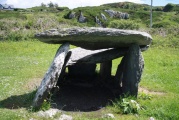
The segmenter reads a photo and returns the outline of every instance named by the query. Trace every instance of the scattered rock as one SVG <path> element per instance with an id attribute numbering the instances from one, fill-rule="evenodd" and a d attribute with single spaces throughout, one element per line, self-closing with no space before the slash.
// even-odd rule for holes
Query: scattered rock
<path id="1" fill-rule="evenodd" d="M 107 21 L 107 17 L 102 13 L 101 14 L 101 18 L 106 21 Z"/>
<path id="2" fill-rule="evenodd" d="M 61 44 L 65 42 L 69 42 L 71 44 L 87 49 L 95 50 L 96 49 L 112 48 L 127 47 L 134 43 L 139 45 L 142 46 L 147 46 L 151 43 L 152 39 L 152 38 L 149 34 L 145 32 L 141 32 L 132 30 L 123 30 L 111 28 L 100 28 L 92 27 L 90 28 L 86 27 L 82 28 L 76 27 L 75 28 L 71 28 L 57 29 L 48 30 L 44 32 L 36 34 L 35 37 L 39 39 L 41 41 L 47 43 L 57 44 Z"/>
<path id="3" fill-rule="evenodd" d="M 97 15 L 95 18 L 96 23 L 100 26 L 102 27 L 102 21 L 101 23 L 100 19 L 98 19 Z"/>
<path id="4" fill-rule="evenodd" d="M 150 117 L 149 120 L 156 120 L 152 117 Z"/>
<path id="5" fill-rule="evenodd" d="M 87 22 L 86 21 L 86 17 L 84 17 L 82 12 L 80 12 L 80 15 L 78 19 L 78 22 L 83 23 Z"/>
<path id="6" fill-rule="evenodd" d="M 56 120 L 73 120 L 72 116 L 66 115 L 67 114 L 62 114 L 59 119 Z"/>
<path id="7" fill-rule="evenodd" d="M 76 17 L 75 12 L 71 12 L 69 15 L 69 19 L 72 19 Z"/>
<path id="8" fill-rule="evenodd" d="M 105 10 L 106 14 L 107 12 L 108 14 L 111 18 L 116 18 L 125 19 L 129 19 L 129 14 L 127 13 L 123 13 L 118 11 L 110 10 Z"/>
<path id="9" fill-rule="evenodd" d="M 36 114 L 40 117 L 41 117 L 54 118 L 52 117 L 61 111 L 57 109 L 56 109 L 50 109 L 46 111 L 40 111 Z"/>
<path id="10" fill-rule="evenodd" d="M 113 114 L 109 113 L 107 115 L 106 113 L 103 117 L 102 115 L 102 118 L 114 119 L 115 118 Z"/>

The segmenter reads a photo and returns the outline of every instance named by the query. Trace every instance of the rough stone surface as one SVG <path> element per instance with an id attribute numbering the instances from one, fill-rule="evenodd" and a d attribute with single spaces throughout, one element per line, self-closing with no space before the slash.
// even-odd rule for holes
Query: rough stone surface
<path id="1" fill-rule="evenodd" d="M 108 15 L 112 18 L 127 19 L 129 19 L 129 14 L 127 13 L 123 13 L 118 11 L 110 10 L 105 10 L 106 13 L 108 13 Z"/>
<path id="2" fill-rule="evenodd" d="M 102 79 L 102 80 L 106 81 L 110 80 L 111 76 L 112 62 L 113 61 L 107 61 L 105 62 L 100 64 L 100 75 Z"/>
<path id="3" fill-rule="evenodd" d="M 61 111 L 57 109 L 50 109 L 46 111 L 40 111 L 36 114 L 40 117 L 53 118 L 53 116 L 60 112 Z"/>
<path id="4" fill-rule="evenodd" d="M 107 17 L 102 13 L 101 14 L 101 18 L 106 21 L 107 21 Z"/>
<path id="5" fill-rule="evenodd" d="M 86 16 L 85 18 L 82 12 L 80 12 L 80 15 L 78 19 L 78 22 L 83 23 L 87 22 L 86 21 Z"/>
<path id="6" fill-rule="evenodd" d="M 39 107 L 40 107 L 44 100 L 48 95 L 51 90 L 56 84 L 59 76 L 61 72 L 65 62 L 65 59 L 69 49 L 69 44 L 67 43 L 65 44 L 64 44 L 58 49 L 54 59 L 49 69 L 43 79 L 40 86 L 39 87 L 35 97 L 33 101 L 33 106 L 38 108 Z"/>
<path id="7" fill-rule="evenodd" d="M 71 12 L 69 15 L 69 19 L 72 19 L 76 17 L 75 12 Z"/>
<path id="8" fill-rule="evenodd" d="M 87 50 L 79 47 L 77 48 L 72 49 L 69 51 L 71 54 L 70 58 L 67 64 L 67 66 L 72 65 L 78 63 L 101 63 L 112 60 L 118 58 L 122 56 L 124 56 L 128 49 L 124 49 L 120 48 L 116 49 L 111 48 L 107 49 L 93 50 Z"/>
<path id="9" fill-rule="evenodd" d="M 135 96 L 137 97 L 138 91 L 138 84 L 140 81 L 144 66 L 144 60 L 142 56 L 141 51 L 138 45 L 134 44 L 129 48 L 129 49 L 128 53 L 127 53 L 123 59 L 124 59 L 123 72 L 122 89 L 124 94 L 128 95 Z"/>
<path id="10" fill-rule="evenodd" d="M 101 27 L 102 27 L 102 23 L 98 17 L 96 15 L 95 19 L 96 23 Z"/>
<path id="11" fill-rule="evenodd" d="M 116 117 L 112 114 L 110 113 L 103 115 L 102 118 L 113 119 Z"/>
<path id="12" fill-rule="evenodd" d="M 66 115 L 67 114 L 62 114 L 59 119 L 56 120 L 73 120 L 72 116 Z"/>
<path id="13" fill-rule="evenodd" d="M 155 118 L 151 117 L 150 116 L 149 120 L 155 120 Z"/>
<path id="14" fill-rule="evenodd" d="M 87 49 L 95 50 L 96 49 L 112 48 L 127 47 L 134 43 L 139 45 L 142 46 L 146 46 L 150 44 L 152 40 L 152 38 L 148 33 L 131 30 L 123 30 L 111 28 L 98 28 L 94 27 L 88 28 L 89 27 L 81 28 L 77 28 L 70 28 L 58 29 L 54 29 L 48 30 L 44 32 L 36 34 L 35 36 L 41 41 L 47 43 L 57 44 L 61 44 L 67 42 L 74 45 Z"/>

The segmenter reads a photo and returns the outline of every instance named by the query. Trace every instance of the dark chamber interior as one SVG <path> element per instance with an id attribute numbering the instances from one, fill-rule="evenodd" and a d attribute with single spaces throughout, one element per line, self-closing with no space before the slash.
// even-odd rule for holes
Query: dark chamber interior
<path id="1" fill-rule="evenodd" d="M 64 111 L 79 111 L 83 112 L 96 111 L 101 109 L 108 105 L 117 98 L 119 97 L 120 92 L 120 88 L 115 88 L 112 82 L 110 83 L 105 83 L 104 81 L 100 80 L 100 77 L 90 78 L 83 78 L 67 77 L 66 75 L 65 79 L 61 80 L 58 84 L 59 85 L 59 89 L 53 94 L 52 99 L 52 106 L 55 108 L 57 108 Z"/>

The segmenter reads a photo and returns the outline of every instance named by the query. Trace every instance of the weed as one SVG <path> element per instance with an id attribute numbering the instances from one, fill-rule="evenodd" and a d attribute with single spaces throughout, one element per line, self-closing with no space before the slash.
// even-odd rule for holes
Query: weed
<path id="1" fill-rule="evenodd" d="M 122 112 L 124 114 L 137 114 L 142 108 L 138 102 L 137 104 L 137 101 L 133 99 L 131 98 L 133 97 L 124 97 L 126 98 L 122 98 L 118 100 L 117 100 L 114 102 L 112 102 L 114 108 L 112 109 L 117 113 L 121 113 Z"/>
<path id="2" fill-rule="evenodd" d="M 40 110 L 44 110 L 42 111 L 49 110 L 51 106 L 51 105 L 50 101 L 45 99 L 44 102 L 43 102 L 41 107 Z"/>
<path id="3" fill-rule="evenodd" d="M 140 93 L 138 96 L 138 99 L 147 100 L 151 100 L 152 98 L 152 96 L 148 94 L 144 93 Z"/>

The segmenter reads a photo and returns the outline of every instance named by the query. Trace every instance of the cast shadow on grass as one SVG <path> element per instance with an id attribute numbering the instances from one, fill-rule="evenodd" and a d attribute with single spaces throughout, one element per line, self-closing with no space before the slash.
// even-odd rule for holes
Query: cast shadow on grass
<path id="1" fill-rule="evenodd" d="M 76 81 L 73 79 L 74 81 L 72 82 L 68 81 L 60 86 L 58 87 L 61 88 L 54 93 L 53 92 L 50 99 L 52 108 L 56 108 L 60 110 L 67 111 L 74 111 L 72 112 L 78 111 L 85 112 L 96 111 L 101 109 L 105 107 L 110 104 L 111 104 L 111 101 L 115 100 L 116 96 L 114 94 L 109 88 L 102 85 L 94 85 L 86 82 Z M 7 98 L 1 101 L 0 102 L 0 108 L 12 109 L 16 109 L 23 108 L 30 109 L 32 105 L 32 103 L 36 93 L 36 90 L 33 91 L 26 94 L 20 95 L 15 95 Z"/>
<path id="2" fill-rule="evenodd" d="M 25 108 L 27 109 L 30 108 L 30 107 L 32 104 L 33 99 L 36 93 L 36 90 L 32 91 L 32 92 L 21 95 L 15 95 L 7 98 L 1 101 L 0 102 L 0 108 L 12 109 Z"/>

